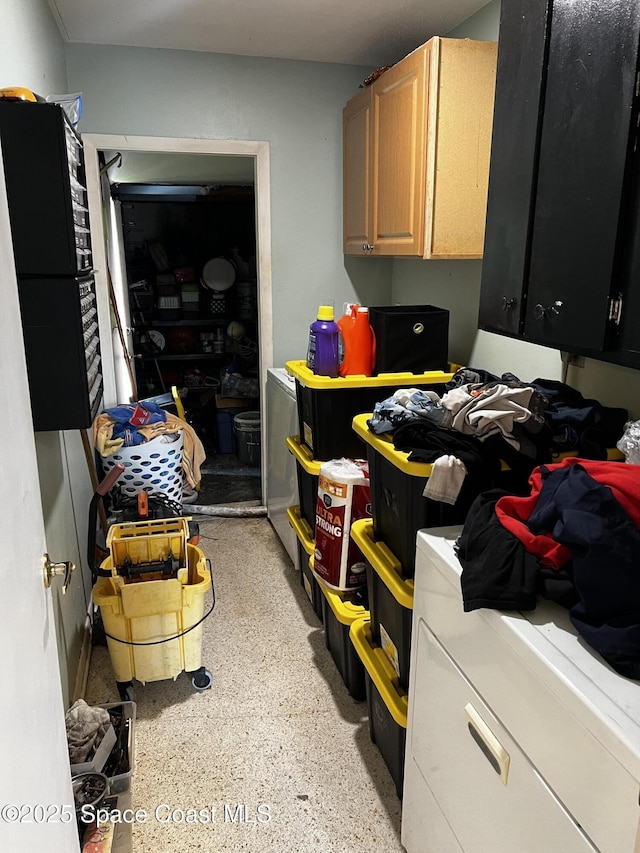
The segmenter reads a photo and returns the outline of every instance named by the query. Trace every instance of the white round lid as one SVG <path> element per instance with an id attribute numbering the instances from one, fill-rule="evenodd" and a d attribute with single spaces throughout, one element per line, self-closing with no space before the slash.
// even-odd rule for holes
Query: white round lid
<path id="1" fill-rule="evenodd" d="M 202 276 L 202 283 L 209 289 L 215 291 L 224 291 L 228 289 L 233 285 L 236 275 L 236 271 L 234 265 L 228 260 L 221 257 L 210 259 L 204 266 Z"/>

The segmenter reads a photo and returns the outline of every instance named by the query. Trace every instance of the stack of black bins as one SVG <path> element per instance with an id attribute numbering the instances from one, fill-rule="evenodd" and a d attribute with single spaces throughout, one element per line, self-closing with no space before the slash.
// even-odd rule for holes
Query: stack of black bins
<path id="1" fill-rule="evenodd" d="M 407 702 L 413 609 L 413 584 L 417 531 L 423 528 L 464 523 L 467 506 L 452 506 L 425 498 L 423 492 L 432 468 L 430 464 L 409 462 L 407 453 L 397 451 L 389 437 L 372 434 L 366 424 L 371 414 L 359 414 L 353 418 L 353 431 L 364 443 L 369 466 L 372 508 L 372 518 L 354 523 L 351 533 L 366 560 L 370 616 L 369 622 L 353 626 L 351 636 L 365 667 L 371 738 L 378 746 L 393 777 L 400 797 L 402 790 L 407 716 L 400 713 Z"/>
<path id="2" fill-rule="evenodd" d="M 348 637 L 352 623 L 358 619 L 368 615 L 368 611 L 354 600 L 354 593 L 340 593 L 331 589 L 314 575 L 310 560 L 314 551 L 317 494 L 320 468 L 324 461 L 342 458 L 364 459 L 364 446 L 352 427 L 353 416 L 372 410 L 376 403 L 391 395 L 397 388 L 427 385 L 441 394 L 456 368 L 447 371 L 433 370 L 426 373 L 387 373 L 372 377 L 356 376 L 332 378 L 313 374 L 302 360 L 286 363 L 286 369 L 296 380 L 299 423 L 299 435 L 287 438 L 287 447 L 295 458 L 300 506 L 289 508 L 288 519 L 297 535 L 301 570 L 301 581 L 317 616 L 323 621 L 327 646 L 350 694 L 355 699 L 365 699 L 365 668 Z"/>
<path id="3" fill-rule="evenodd" d="M 306 521 L 311 533 L 311 539 L 314 539 L 319 474 L 322 461 L 314 459 L 311 452 L 298 436 L 291 436 L 286 439 L 287 448 L 296 461 L 296 469 L 298 485 L 299 509 L 301 517 Z"/>

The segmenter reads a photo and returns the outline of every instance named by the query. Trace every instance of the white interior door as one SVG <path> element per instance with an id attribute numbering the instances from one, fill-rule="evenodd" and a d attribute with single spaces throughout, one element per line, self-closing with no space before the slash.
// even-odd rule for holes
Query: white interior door
<path id="1" fill-rule="evenodd" d="M 0 619 L 2 706 L 0 721 L 3 771 L 0 775 L 0 849 L 8 851 L 43 850 L 70 853 L 79 849 L 71 786 L 51 591 L 43 583 L 43 558 L 46 548 L 22 334 L 2 161 L 0 154 L 0 287 L 2 306 L 0 313 L 0 380 L 5 418 L 0 483 Z M 52 559 L 65 560 L 66 555 L 51 554 Z"/>

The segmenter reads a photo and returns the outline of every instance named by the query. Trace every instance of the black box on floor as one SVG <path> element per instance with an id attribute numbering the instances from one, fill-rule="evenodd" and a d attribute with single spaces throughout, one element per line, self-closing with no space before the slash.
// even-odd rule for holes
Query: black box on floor
<path id="1" fill-rule="evenodd" d="M 417 374 L 407 373 L 388 373 L 384 375 L 371 377 L 357 376 L 330 378 L 313 374 L 303 361 L 293 361 L 286 364 L 288 372 L 295 377 L 301 442 L 308 447 L 315 459 L 325 461 L 344 457 L 358 459 L 364 458 L 363 448 L 352 428 L 353 418 L 358 414 L 372 411 L 375 405 L 393 394 L 398 388 L 427 386 L 441 395 L 444 391 L 444 384 L 451 379 L 455 370 L 451 364 L 448 371 L 436 370 Z"/>
<path id="2" fill-rule="evenodd" d="M 311 452 L 297 435 L 287 438 L 286 444 L 296 461 L 296 470 L 298 485 L 299 506 L 301 515 L 308 524 L 313 534 L 315 533 L 316 508 L 318 489 L 318 483 L 321 461 L 313 459 Z"/>
<path id="3" fill-rule="evenodd" d="M 330 652 L 350 695 L 357 701 L 363 701 L 366 695 L 365 684 L 365 670 L 349 637 L 350 626 L 357 619 L 369 615 L 364 606 L 356 603 L 353 599 L 353 593 L 345 593 L 341 594 L 329 589 L 318 580 L 322 600 L 326 647 Z"/>
<path id="4" fill-rule="evenodd" d="M 412 305 L 410 306 L 382 306 L 369 308 L 369 320 L 376 338 L 376 351 L 375 374 L 403 372 L 407 371 L 420 374 L 430 370 L 446 370 L 448 362 L 448 338 L 449 316 L 448 310 L 429 305 Z"/>
<path id="5" fill-rule="evenodd" d="M 413 610 L 413 581 L 402 579 L 400 564 L 384 543 L 374 541 L 372 519 L 361 519 L 352 524 L 351 535 L 363 554 L 366 564 L 368 598 L 371 623 L 371 633 L 374 644 L 381 647 L 396 673 L 400 687 L 408 692 Z"/>
<path id="6" fill-rule="evenodd" d="M 375 646 L 372 641 L 369 620 L 359 619 L 352 624 L 350 631 L 350 637 L 365 668 L 365 683 L 369 721 L 369 731 L 372 742 L 376 744 L 393 779 L 398 797 L 402 800 L 408 705 L 406 692 L 399 688 L 389 662 L 380 648 Z"/>

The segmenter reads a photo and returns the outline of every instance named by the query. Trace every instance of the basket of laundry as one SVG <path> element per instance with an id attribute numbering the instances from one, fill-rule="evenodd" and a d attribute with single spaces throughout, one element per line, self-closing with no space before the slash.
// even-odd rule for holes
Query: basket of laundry
<path id="1" fill-rule="evenodd" d="M 124 700 L 134 699 L 133 679 L 143 683 L 176 678 L 184 671 L 190 674 L 195 690 L 207 690 L 212 684 L 212 674 L 203 666 L 201 658 L 203 623 L 213 610 L 215 603 L 211 565 L 200 548 L 189 542 L 189 517 L 177 517 L 113 524 L 107 534 L 108 557 L 102 562 L 92 594 L 94 604 L 99 607 L 110 656 L 120 696 Z M 212 589 L 213 601 L 205 614 L 205 594 Z"/>
<path id="2" fill-rule="evenodd" d="M 182 419 L 166 411 L 152 401 L 143 401 L 130 405 L 122 405 L 106 410 L 95 418 L 93 429 L 94 446 L 100 458 L 102 471 L 105 476 L 117 465 L 121 464 L 125 469 L 117 482 L 117 492 L 124 497 L 132 497 L 143 491 L 153 494 L 162 494 L 178 504 L 182 504 L 185 493 L 197 489 L 200 479 L 200 467 L 205 458 L 204 447 L 192 427 Z"/>

